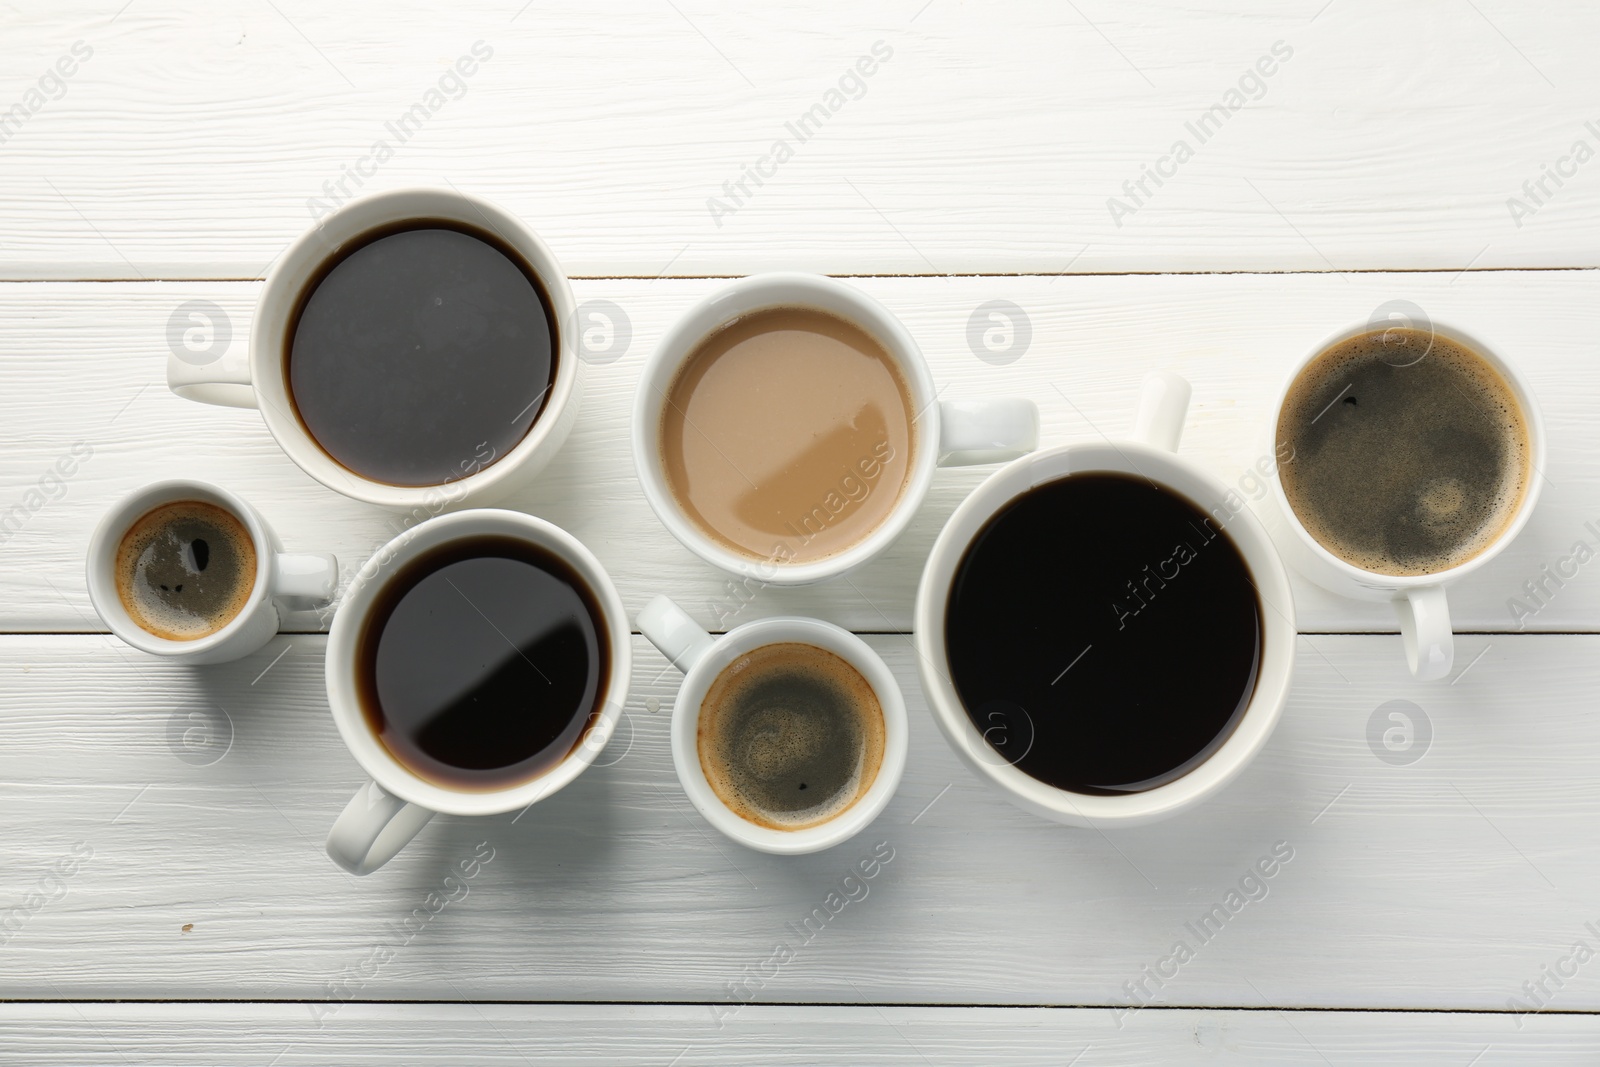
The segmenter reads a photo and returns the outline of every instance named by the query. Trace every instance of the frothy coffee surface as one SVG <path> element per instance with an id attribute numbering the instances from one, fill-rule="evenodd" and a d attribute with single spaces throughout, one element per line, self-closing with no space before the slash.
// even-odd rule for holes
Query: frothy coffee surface
<path id="1" fill-rule="evenodd" d="M 116 554 L 115 579 L 120 602 L 134 622 L 149 633 L 166 640 L 185 641 L 203 638 L 226 627 L 248 603 L 256 582 L 257 558 L 255 546 L 246 526 L 228 510 L 204 501 L 182 501 L 159 506 L 138 519 L 123 537 Z"/>
<path id="2" fill-rule="evenodd" d="M 800 562 L 823 559 L 860 543 L 888 517 L 907 485 L 914 432 L 910 393 L 884 346 L 855 324 L 813 309 L 780 306 L 743 315 L 712 333 L 693 351 L 669 387 L 659 445 L 670 490 L 692 520 L 711 538 L 748 557 Z"/>
<path id="3" fill-rule="evenodd" d="M 1298 519 L 1317 541 L 1343 560 L 1375 573 L 1399 576 L 1432 574 L 1466 563 L 1498 539 L 1519 509 L 1531 476 L 1531 449 L 1525 417 L 1510 387 L 1497 370 L 1469 348 L 1437 334 L 1405 328 L 1368 332 L 1333 346 L 1310 363 L 1291 386 L 1277 425 L 1281 485 Z"/>
<path id="4" fill-rule="evenodd" d="M 702 769 L 714 793 L 733 811 L 757 825 L 783 830 L 797 830 L 823 823 L 843 813 L 871 788 L 881 765 L 886 736 L 882 709 L 870 684 L 849 662 L 824 649 L 802 643 L 779 643 L 756 648 L 725 668 L 709 688 L 701 706 L 697 744 Z"/>

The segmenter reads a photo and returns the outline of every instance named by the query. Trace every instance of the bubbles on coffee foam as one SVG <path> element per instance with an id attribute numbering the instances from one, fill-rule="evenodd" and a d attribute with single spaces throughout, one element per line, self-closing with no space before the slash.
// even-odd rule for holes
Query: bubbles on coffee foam
<path id="1" fill-rule="evenodd" d="M 256 550 L 247 528 L 233 515 L 216 505 L 200 501 L 182 501 L 157 507 L 134 523 L 118 545 L 115 570 L 116 587 L 125 610 L 139 627 L 165 640 L 195 640 L 221 630 L 243 610 L 255 586 Z"/>
<path id="2" fill-rule="evenodd" d="M 831 652 L 801 643 L 780 643 L 755 649 L 724 669 L 703 698 L 698 748 L 702 767 L 711 788 L 729 809 L 751 822 L 774 829 L 797 830 L 828 821 L 851 807 L 872 785 L 882 761 L 885 731 L 881 707 L 870 685 L 851 664 Z"/>
<path id="3" fill-rule="evenodd" d="M 1407 435 L 1385 438 L 1381 461 L 1354 471 L 1336 485 L 1324 475 L 1309 475 L 1292 463 L 1282 464 L 1283 485 L 1299 520 L 1310 535 L 1335 555 L 1367 571 L 1398 576 L 1427 575 L 1456 567 L 1474 558 L 1499 539 L 1519 507 L 1531 477 L 1531 447 L 1526 422 L 1507 381 L 1477 351 L 1435 333 L 1430 325 L 1384 327 L 1380 322 L 1369 332 L 1332 346 L 1304 369 L 1285 397 L 1277 438 L 1296 442 L 1297 453 L 1314 423 L 1339 417 L 1335 408 L 1360 408 L 1363 397 L 1350 391 L 1329 397 L 1329 390 L 1378 360 L 1397 370 L 1444 363 L 1453 374 L 1437 383 L 1418 386 L 1407 416 L 1413 421 Z M 1455 476 L 1417 477 L 1438 459 L 1427 448 L 1425 431 L 1444 433 L 1458 430 L 1458 414 L 1428 406 L 1425 392 L 1450 389 L 1488 414 L 1497 428 L 1494 443 L 1505 451 L 1496 464 L 1502 475 L 1487 493 Z M 1437 551 L 1400 553 L 1387 543 L 1373 544 L 1353 537 L 1329 514 L 1321 514 L 1312 497 L 1375 501 L 1404 482 L 1413 487 L 1408 519 L 1438 543 Z"/>

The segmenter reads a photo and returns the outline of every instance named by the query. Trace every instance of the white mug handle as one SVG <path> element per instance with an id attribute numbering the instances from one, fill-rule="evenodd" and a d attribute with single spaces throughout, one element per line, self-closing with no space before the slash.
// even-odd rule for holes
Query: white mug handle
<path id="1" fill-rule="evenodd" d="M 167 360 L 167 381 L 172 392 L 183 398 L 214 405 L 241 408 L 254 408 L 258 406 L 251 376 L 248 354 L 248 344 L 233 344 L 218 358 L 195 362 L 180 356 L 174 347 Z"/>
<path id="2" fill-rule="evenodd" d="M 332 860 L 350 873 L 363 876 L 377 870 L 400 852 L 433 817 L 433 811 L 402 800 L 385 791 L 375 782 L 370 781 L 358 790 L 336 821 L 328 836 L 326 850 Z"/>
<path id="3" fill-rule="evenodd" d="M 637 624 L 642 634 L 683 673 L 687 673 L 712 647 L 715 640 L 686 613 L 667 597 L 658 595 L 650 601 L 637 617 Z"/>
<path id="4" fill-rule="evenodd" d="M 293 598 L 314 602 L 319 605 L 326 604 L 332 599 L 337 587 L 338 565 L 334 555 L 322 553 L 276 553 L 272 594 L 276 598 Z"/>
<path id="5" fill-rule="evenodd" d="M 1037 407 L 1032 401 L 1019 398 L 1000 398 L 986 400 L 940 401 L 939 465 L 946 467 L 1008 462 L 1034 451 L 1038 446 L 1039 416 Z"/>
<path id="6" fill-rule="evenodd" d="M 1165 451 L 1176 452 L 1181 438 L 1193 389 L 1186 379 L 1170 371 L 1158 371 L 1147 375 L 1143 382 L 1133 432 L 1133 439 Z"/>
<path id="7" fill-rule="evenodd" d="M 1413 676 L 1419 680 L 1436 680 L 1445 677 L 1453 667 L 1453 635 L 1444 586 L 1434 585 L 1412 589 L 1393 601 L 1397 616 L 1408 662 Z"/>

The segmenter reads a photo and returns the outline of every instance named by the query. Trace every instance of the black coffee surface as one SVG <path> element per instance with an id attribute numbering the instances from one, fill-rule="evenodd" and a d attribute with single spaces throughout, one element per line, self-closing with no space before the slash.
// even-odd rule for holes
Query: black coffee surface
<path id="1" fill-rule="evenodd" d="M 383 587 L 360 639 L 357 682 L 364 716 L 389 752 L 419 776 L 451 788 L 494 790 L 526 781 L 557 765 L 577 746 L 591 714 L 600 711 L 610 661 L 599 608 L 580 576 L 555 555 L 511 537 L 478 537 L 447 543 L 411 562 Z"/>
<path id="2" fill-rule="evenodd" d="M 1302 525 L 1330 552 L 1363 569 L 1390 575 L 1430 574 L 1464 563 L 1495 541 L 1517 512 L 1530 479 L 1531 452 L 1525 418 L 1511 388 L 1494 368 L 1465 346 L 1427 331 L 1398 328 L 1370 332 L 1331 347 L 1310 363 L 1291 386 L 1278 422 L 1280 484 Z"/>
<path id="3" fill-rule="evenodd" d="M 254 543 L 246 526 L 230 511 L 205 501 L 181 501 L 160 506 L 141 517 L 125 533 L 118 547 L 115 576 L 120 602 L 134 622 L 149 633 L 168 640 L 194 640 L 222 630 L 246 606 L 254 589 L 258 564 Z"/>
<path id="4" fill-rule="evenodd" d="M 871 787 L 881 763 L 885 731 L 882 709 L 869 683 L 853 665 L 829 651 L 803 643 L 777 643 L 756 648 L 725 668 L 709 687 L 701 707 L 697 743 L 702 768 L 714 792 L 731 809 L 750 821 L 776 829 L 798 829 L 821 823 L 843 812 Z"/>
<path id="5" fill-rule="evenodd" d="M 1143 791 L 1176 779 L 1214 752 L 1232 732 L 1254 691 L 1263 647 L 1261 608 L 1246 562 L 1219 523 L 1183 497 L 1140 478 L 1111 473 L 1077 473 L 1037 487 L 995 515 L 970 545 L 954 577 L 944 626 L 952 681 L 972 722 L 989 744 L 977 758 L 1015 766 L 1047 784 L 1080 793 L 1101 795 Z"/>
<path id="6" fill-rule="evenodd" d="M 368 479 L 401 486 L 438 485 L 469 475 L 499 459 L 522 439 L 542 411 L 556 369 L 554 331 L 548 298 L 531 269 L 496 236 L 447 223 L 416 223 L 399 230 L 378 231 L 331 261 L 303 293 L 289 333 L 288 377 L 295 410 L 310 435 L 338 464 Z"/>

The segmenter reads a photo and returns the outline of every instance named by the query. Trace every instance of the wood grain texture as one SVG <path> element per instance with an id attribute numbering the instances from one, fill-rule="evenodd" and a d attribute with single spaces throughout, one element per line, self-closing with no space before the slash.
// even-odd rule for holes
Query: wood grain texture
<path id="1" fill-rule="evenodd" d="M 728 1065 L 811 1067 L 820 1063 L 1010 1067 L 1077 1063 L 1099 1067 L 1163 1067 L 1208 1062 L 1277 1067 L 1383 1064 L 1398 1067 L 1471 1063 L 1476 1067 L 1509 1067 L 1534 1062 L 1574 1067 L 1600 1059 L 1600 1033 L 1586 1017 L 1530 1016 L 1521 1028 L 1501 1017 L 1465 1014 L 1346 1013 L 1195 1010 L 1148 1012 L 1119 1032 L 1103 1011 L 1083 1009 L 933 1009 L 914 1007 L 752 1006 L 718 1029 L 700 1005 L 485 1005 L 425 1004 L 350 1005 L 318 1029 L 304 1004 L 267 1004 L 12 1004 L 0 1033 L 0 1054 L 12 1062 L 42 1066 L 91 1063 L 220 1067 L 400 1067 L 468 1062 L 482 1065 L 603 1064 L 613 1067 Z"/>
<path id="2" fill-rule="evenodd" d="M 577 6 L 481 2 L 329 6 L 295 0 L 263 5 L 31 3 L 9 19 L 0 49 L 0 112 L 19 104 L 77 40 L 94 54 L 0 146 L 0 272 L 11 278 L 255 277 L 313 217 L 309 203 L 342 179 L 348 192 L 448 183 L 499 200 L 546 236 L 571 273 L 590 276 L 739 274 L 778 267 L 840 273 L 1424 269 L 1597 265 L 1600 163 L 1573 164 L 1574 142 L 1598 146 L 1600 73 L 1589 54 L 1600 12 L 1581 0 L 1529 8 L 1504 0 L 1435 0 L 1380 12 L 1365 3 L 1019 3 L 1000 9 L 948 0 L 743 6 L 625 0 Z M 480 40 L 493 56 L 440 94 L 403 140 L 390 130 Z M 838 84 L 878 42 L 893 54 L 860 83 Z M 821 103 L 830 116 L 802 142 L 787 126 Z M 1522 189 L 1559 165 L 1569 176 L 1532 195 Z M 764 157 L 761 185 L 725 192 Z M 1523 196 L 1535 213 L 1515 220 L 1506 203 Z M 1272 73 L 1240 88 L 1265 56 Z M 793 157 L 775 163 L 776 140 L 789 141 Z M 1204 137 L 1189 129 L 1218 106 Z M 1135 213 L 1113 218 L 1114 195 Z M 734 209 L 714 218 L 712 197 Z M 1181 139 L 1193 157 L 1173 162 Z M 376 163 L 379 139 L 394 155 Z"/>
<path id="3" fill-rule="evenodd" d="M 678 676 L 639 638 L 627 718 L 596 768 L 520 817 L 438 818 L 386 869 L 360 880 L 339 871 L 321 851 L 326 829 L 363 777 L 338 740 L 323 697 L 321 635 L 281 638 L 251 659 L 209 669 L 179 669 L 115 649 L 104 635 L 38 635 L 0 641 L 0 811 L 0 923 L 9 923 L 0 998 L 159 999 L 693 1001 L 730 1010 L 738 1001 L 1131 1006 L 1145 1000 L 1174 1006 L 1506 1009 L 1550 968 L 1573 970 L 1542 999 L 1552 1010 L 1600 1010 L 1600 963 L 1562 964 L 1578 941 L 1600 948 L 1592 828 L 1600 812 L 1600 720 L 1593 712 L 1600 636 L 1461 637 L 1470 674 L 1458 685 L 1414 684 L 1382 636 L 1302 636 L 1295 691 L 1270 745 L 1234 785 L 1198 809 L 1157 825 L 1118 832 L 1068 829 L 1019 812 L 960 766 L 928 716 L 905 637 L 872 636 L 907 695 L 913 734 L 905 780 L 892 805 L 862 836 L 822 854 L 783 858 L 741 850 L 694 818 L 672 771 L 666 736 Z M 1380 708 L 1404 700 L 1420 760 L 1404 767 L 1379 759 L 1368 731 L 1405 725 Z M 1272 852 L 1293 854 L 1264 878 L 1251 872 Z M 1164 964 L 1183 940 L 1193 958 Z"/>
<path id="4" fill-rule="evenodd" d="M 1536 601 L 1522 587 L 1562 561 L 1580 539 L 1598 548 L 1600 484 L 1600 383 L 1593 371 L 1600 347 L 1600 273 L 1572 271 L 1376 275 L 1254 275 L 859 279 L 855 283 L 901 315 L 923 348 L 945 397 L 1029 396 L 1040 406 L 1045 446 L 1127 433 L 1142 377 L 1153 368 L 1174 368 L 1195 385 L 1183 448 L 1248 496 L 1276 392 L 1290 365 L 1331 331 L 1365 320 L 1385 300 L 1405 298 L 1498 344 L 1529 376 L 1546 412 L 1551 460 L 1535 519 L 1510 549 L 1450 593 L 1458 631 L 1600 629 L 1600 579 L 1592 562 Z M 103 630 L 88 601 L 82 575 L 85 546 L 98 515 L 116 498 L 151 479 L 184 475 L 215 481 L 243 494 L 269 518 L 290 548 L 336 552 L 346 577 L 413 517 L 348 500 L 310 480 L 284 456 L 254 412 L 211 408 L 172 397 L 164 385 L 168 317 L 185 301 L 207 298 L 225 309 L 237 349 L 246 345 L 256 283 L 0 283 L 0 374 L 8 384 L 0 433 L 0 512 L 21 500 L 77 441 L 94 453 L 0 548 L 0 630 Z M 579 281 L 577 300 L 609 300 L 624 309 L 633 333 L 626 355 L 594 367 L 577 429 L 536 485 L 510 503 L 567 528 L 592 548 L 611 572 L 631 613 L 663 591 L 713 629 L 771 613 L 812 613 L 861 631 L 907 630 L 917 578 L 932 542 L 953 508 L 992 468 L 941 471 L 918 519 L 888 554 L 846 579 L 799 590 L 741 587 L 678 544 L 652 514 L 637 483 L 628 442 L 628 421 L 638 372 L 661 334 L 690 304 L 723 283 L 701 280 Z M 1020 358 L 999 367 L 976 357 L 966 334 L 974 308 L 996 298 L 1020 305 L 1032 326 L 1032 344 Z M 1344 600 L 1296 582 L 1301 629 L 1334 632 L 1395 629 L 1389 607 Z M 307 614 L 287 621 L 290 629 L 316 629 L 327 621 Z M 1514 597 L 1536 613 L 1513 612 Z"/>

